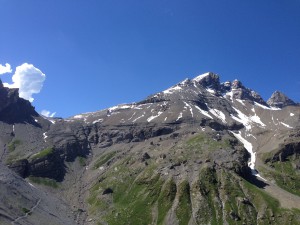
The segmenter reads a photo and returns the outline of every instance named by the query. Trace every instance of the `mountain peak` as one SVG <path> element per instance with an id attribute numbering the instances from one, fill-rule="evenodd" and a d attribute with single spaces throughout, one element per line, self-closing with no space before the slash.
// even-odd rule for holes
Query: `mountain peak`
<path id="1" fill-rule="evenodd" d="M 269 99 L 268 98 L 267 104 L 274 107 L 278 107 L 281 108 L 290 105 L 295 105 L 297 104 L 283 93 L 279 91 L 275 91 Z"/>
<path id="2" fill-rule="evenodd" d="M 215 82 L 219 83 L 219 76 L 216 74 L 212 72 L 209 72 L 205 73 L 194 78 L 193 80 L 197 82 L 198 82 L 204 86 L 206 86 L 213 82 Z"/>
<path id="3" fill-rule="evenodd" d="M 232 82 L 232 89 L 245 88 L 242 83 L 242 82 L 236 79 Z"/>
<path id="4" fill-rule="evenodd" d="M 207 73 L 200 75 L 194 78 L 193 81 L 196 82 L 205 88 L 210 88 L 216 91 L 219 91 L 220 87 L 220 80 L 218 75 L 212 72 L 207 72 Z"/>

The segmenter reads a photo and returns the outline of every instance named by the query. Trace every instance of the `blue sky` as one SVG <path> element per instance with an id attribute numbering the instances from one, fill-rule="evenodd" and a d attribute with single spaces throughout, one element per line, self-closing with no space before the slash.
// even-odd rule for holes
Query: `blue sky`
<path id="1" fill-rule="evenodd" d="M 9 63 L 13 70 L 11 74 L 3 74 L 0 78 L 5 82 L 10 82 L 16 67 L 25 63 L 32 64 L 47 76 L 40 94 L 33 95 L 34 99 L 33 104 L 39 112 L 44 109 L 55 112 L 57 116 L 66 117 L 84 112 L 100 110 L 121 103 L 138 101 L 153 93 L 163 90 L 186 78 L 191 78 L 211 70 L 220 75 L 222 81 L 240 79 L 246 86 L 258 91 L 265 100 L 276 90 L 280 90 L 299 103 L 300 100 L 300 0 L 283 1 L 279 0 L 244 0 L 187 0 L 183 1 L 173 0 L 100 0 L 21 0 L 0 0 L 0 64 Z"/>

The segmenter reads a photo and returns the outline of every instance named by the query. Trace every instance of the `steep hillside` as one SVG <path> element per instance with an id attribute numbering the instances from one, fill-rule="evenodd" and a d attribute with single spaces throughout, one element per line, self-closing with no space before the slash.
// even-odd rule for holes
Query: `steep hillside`
<path id="1" fill-rule="evenodd" d="M 14 104 L 25 106 L 15 102 L 22 101 L 16 97 L 11 101 L 10 90 L 0 87 L 1 99 L 5 103 L 0 112 L 1 124 L 0 145 L 1 161 L 25 179 L 25 183 L 29 181 L 43 193 L 62 199 L 72 208 L 72 213 L 77 224 L 248 224 L 300 224 L 299 161 L 300 141 L 299 127 L 300 119 L 300 106 L 278 91 L 266 102 L 254 91 L 246 87 L 239 81 L 220 83 L 218 74 L 207 73 L 192 79 L 187 79 L 163 91 L 150 96 L 139 102 L 120 105 L 96 112 L 77 115 L 67 119 L 51 118 L 43 118 L 31 110 L 25 110 L 26 114 L 22 117 L 12 118 L 6 113 L 8 108 L 14 110 Z M 10 209 L 5 207 L 5 214 L 0 212 L 0 217 L 10 213 Z M 24 221 L 20 220 L 18 224 L 27 224 L 29 214 Z M 31 220 L 30 224 L 41 224 L 37 221 Z M 10 215 L 11 221 L 17 218 Z M 12 179 L 21 179 L 14 175 Z M 12 195 L 9 199 L 17 198 Z"/>

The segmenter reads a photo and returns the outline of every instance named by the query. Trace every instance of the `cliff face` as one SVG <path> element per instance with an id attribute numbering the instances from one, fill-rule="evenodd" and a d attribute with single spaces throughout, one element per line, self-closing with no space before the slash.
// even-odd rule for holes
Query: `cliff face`
<path id="1" fill-rule="evenodd" d="M 33 123 L 35 122 L 32 117 L 37 116 L 38 116 L 38 114 L 30 103 L 30 102 L 24 99 L 20 98 L 19 99 L 19 94 L 18 89 L 11 89 L 4 87 L 2 82 L 0 79 L 0 121 L 6 122 L 11 124 L 12 123 L 19 123 L 24 122 Z"/>

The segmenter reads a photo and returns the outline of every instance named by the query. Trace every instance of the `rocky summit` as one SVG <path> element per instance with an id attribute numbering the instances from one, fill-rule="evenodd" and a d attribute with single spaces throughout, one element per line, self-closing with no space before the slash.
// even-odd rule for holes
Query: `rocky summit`
<path id="1" fill-rule="evenodd" d="M 255 91 L 246 87 L 238 80 L 221 83 L 218 74 L 207 73 L 191 79 L 187 79 L 161 92 L 152 95 L 138 102 L 119 105 L 92 113 L 85 113 L 68 118 L 45 118 L 37 113 L 28 101 L 18 97 L 18 90 L 5 88 L 0 82 L 0 224 L 37 225 L 43 224 L 114 225 L 122 224 L 145 225 L 152 224 L 165 225 L 228 224 L 300 224 L 300 105 L 277 90 L 267 102 Z"/>

